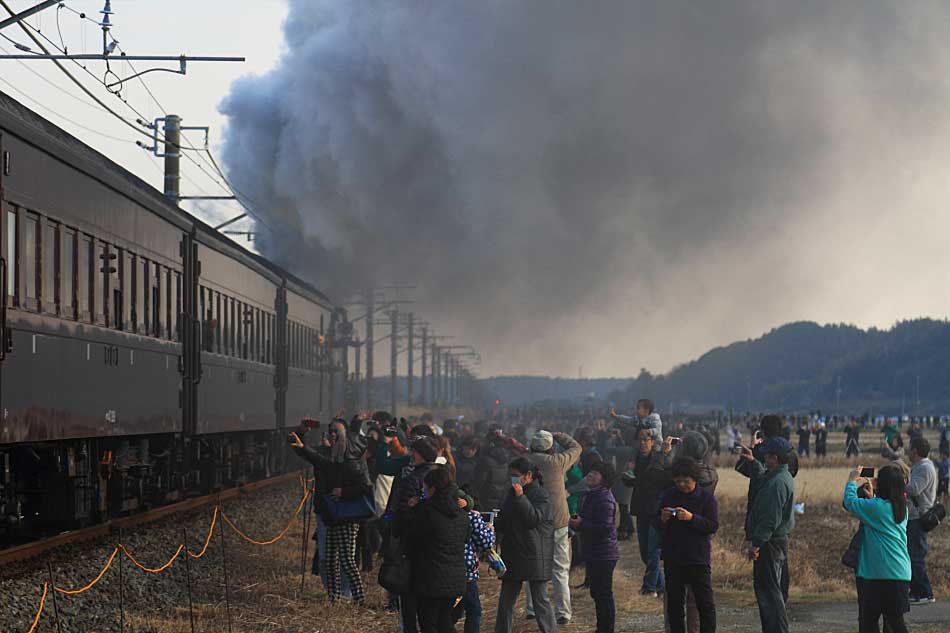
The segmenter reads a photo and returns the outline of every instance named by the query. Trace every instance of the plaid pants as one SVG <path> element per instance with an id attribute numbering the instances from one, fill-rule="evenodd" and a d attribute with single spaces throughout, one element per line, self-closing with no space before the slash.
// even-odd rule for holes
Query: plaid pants
<path id="1" fill-rule="evenodd" d="M 363 585 L 356 559 L 357 536 L 359 529 L 359 524 L 352 524 L 332 525 L 327 527 L 326 545 L 327 577 L 328 591 L 331 602 L 339 599 L 341 595 L 341 571 L 347 575 L 354 600 L 357 604 L 363 604 L 364 600 Z"/>

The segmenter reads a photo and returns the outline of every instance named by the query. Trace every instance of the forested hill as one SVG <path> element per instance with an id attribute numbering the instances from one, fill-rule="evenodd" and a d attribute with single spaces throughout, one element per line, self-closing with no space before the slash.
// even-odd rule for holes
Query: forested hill
<path id="1" fill-rule="evenodd" d="M 695 361 L 679 366 L 667 374 L 655 376 L 644 370 L 624 387 L 599 398 L 611 400 L 619 406 L 627 406 L 639 396 L 652 397 L 663 411 L 673 402 L 677 409 L 707 410 L 711 408 L 745 410 L 822 410 L 832 414 L 836 405 L 836 391 L 840 388 L 841 411 L 887 414 L 950 414 L 950 322 L 920 319 L 900 323 L 888 330 L 864 330 L 848 325 L 821 325 L 811 322 L 798 322 L 780 326 L 757 339 L 738 342 L 711 350 Z"/>

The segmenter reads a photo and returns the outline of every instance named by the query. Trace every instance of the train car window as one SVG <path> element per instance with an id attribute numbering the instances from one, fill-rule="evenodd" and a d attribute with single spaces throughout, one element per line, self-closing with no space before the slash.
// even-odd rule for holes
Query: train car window
<path id="1" fill-rule="evenodd" d="M 155 262 L 152 271 L 154 277 L 152 291 L 152 314 L 153 336 L 160 338 L 162 335 L 162 323 L 163 303 L 162 284 L 161 265 Z"/>
<path id="2" fill-rule="evenodd" d="M 303 368 L 310 370 L 311 368 L 311 330 L 308 326 L 303 326 Z"/>
<path id="3" fill-rule="evenodd" d="M 122 252 L 118 247 L 106 245 L 103 250 L 107 252 L 107 257 L 103 262 L 103 267 L 105 271 L 103 293 L 106 297 L 104 303 L 107 320 L 107 326 L 117 329 L 122 329 L 124 321 L 122 310 L 121 264 Z"/>
<path id="4" fill-rule="evenodd" d="M 58 294 L 56 289 L 57 273 L 57 228 L 55 223 L 47 221 L 42 223 L 43 229 L 40 245 L 42 268 L 42 284 L 40 290 L 43 311 L 52 314 L 56 312 Z"/>
<path id="5" fill-rule="evenodd" d="M 255 309 L 255 354 L 257 362 L 263 362 L 263 312 L 259 309 Z"/>
<path id="6" fill-rule="evenodd" d="M 80 234 L 78 241 L 77 272 L 77 289 L 78 311 L 79 319 L 87 322 L 91 321 L 90 296 L 91 244 L 91 239 L 88 235 Z"/>
<path id="7" fill-rule="evenodd" d="M 140 288 L 141 284 L 139 276 L 139 260 L 138 256 L 134 254 L 130 254 L 130 284 L 129 288 L 130 300 L 130 317 L 131 331 L 135 332 L 139 332 L 141 323 L 140 312 L 142 304 L 141 299 L 141 292 Z"/>
<path id="8" fill-rule="evenodd" d="M 169 340 L 173 339 L 172 307 L 173 301 L 172 275 L 170 268 L 163 268 L 164 280 L 164 337 Z"/>
<path id="9" fill-rule="evenodd" d="M 16 306 L 18 303 L 19 292 L 18 283 L 18 265 L 17 214 L 15 209 L 8 208 L 6 218 L 6 238 L 7 250 L 6 254 L 7 264 L 7 296 L 6 301 L 9 306 Z"/>
<path id="10" fill-rule="evenodd" d="M 110 254 L 109 245 L 103 242 L 99 241 L 97 245 L 99 253 L 97 260 L 97 264 L 99 273 L 99 283 L 100 301 L 101 309 L 97 312 L 97 316 L 102 316 L 105 320 L 105 324 L 109 326 L 110 307 L 111 299 L 110 295 L 111 291 L 110 286 L 110 268 L 114 265 L 110 260 Z"/>
<path id="11" fill-rule="evenodd" d="M 239 358 L 246 358 L 246 349 L 244 341 L 244 331 L 245 329 L 243 311 L 244 307 L 240 301 L 235 300 L 235 331 L 236 352 L 235 356 Z"/>
<path id="12" fill-rule="evenodd" d="M 127 250 L 123 249 L 120 259 L 122 317 L 123 322 L 122 327 L 125 331 L 134 331 L 135 317 L 133 306 L 134 304 L 134 286 L 133 282 L 135 270 L 135 261 L 133 255 Z"/>
<path id="13" fill-rule="evenodd" d="M 176 340 L 181 343 L 182 337 L 182 333 L 181 331 L 182 323 L 180 319 L 182 300 L 182 294 L 181 273 L 177 272 L 174 272 L 175 285 L 175 307 L 171 317 L 174 321 L 174 329 Z"/>
<path id="14" fill-rule="evenodd" d="M 264 333 L 264 362 L 270 365 L 270 344 L 272 328 L 274 327 L 274 319 L 269 313 L 267 316 L 267 326 Z"/>
<path id="15" fill-rule="evenodd" d="M 226 297 L 227 309 L 226 307 L 227 326 L 226 337 L 227 353 L 230 357 L 235 355 L 235 322 L 234 313 L 235 307 L 233 298 Z"/>
<path id="16" fill-rule="evenodd" d="M 221 355 L 223 344 L 222 339 L 223 327 L 222 298 L 221 293 L 216 291 L 215 294 L 215 337 L 216 339 L 215 352 Z"/>
<path id="17" fill-rule="evenodd" d="M 23 242 L 22 262 L 25 281 L 25 298 L 24 307 L 33 310 L 37 309 L 38 289 L 37 277 L 38 271 L 37 259 L 38 255 L 37 243 L 38 219 L 35 215 L 26 212 L 24 216 L 22 244 Z"/>
<path id="18" fill-rule="evenodd" d="M 63 227 L 62 253 L 61 260 L 62 282 L 61 313 L 64 318 L 76 319 L 75 296 L 76 250 L 76 231 Z"/>
<path id="19" fill-rule="evenodd" d="M 151 314 L 150 310 L 151 296 L 151 285 L 150 264 L 147 259 L 141 257 L 141 270 L 142 274 L 141 293 L 141 310 L 142 326 L 141 330 L 143 334 L 147 335 L 151 333 L 150 324 L 151 326 Z"/>

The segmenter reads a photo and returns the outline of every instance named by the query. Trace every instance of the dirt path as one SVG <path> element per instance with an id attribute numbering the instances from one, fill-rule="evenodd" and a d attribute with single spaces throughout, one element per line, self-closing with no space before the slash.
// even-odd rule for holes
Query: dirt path
<path id="1" fill-rule="evenodd" d="M 816 603 L 792 604 L 789 611 L 791 631 L 795 633 L 853 633 L 857 628 L 857 603 Z M 909 630 L 915 633 L 945 632 L 950 630 L 950 601 L 943 600 L 930 605 L 914 606 L 906 618 Z M 717 629 L 723 631 L 756 633 L 761 631 L 757 608 L 753 605 L 743 608 L 719 605 L 717 609 Z M 644 613 L 629 616 L 618 621 L 617 631 L 627 633 L 660 633 L 664 630 L 662 615 Z"/>

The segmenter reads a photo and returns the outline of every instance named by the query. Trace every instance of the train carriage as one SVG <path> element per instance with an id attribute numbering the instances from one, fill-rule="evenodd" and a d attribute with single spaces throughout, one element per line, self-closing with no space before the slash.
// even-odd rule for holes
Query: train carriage
<path id="1" fill-rule="evenodd" d="M 0 92 L 0 276 L 3 298 L 0 324 L 0 545 L 54 530 L 100 521 L 114 515 L 270 474 L 281 464 L 283 427 L 300 415 L 327 415 L 334 391 L 325 391 L 319 344 L 327 318 L 346 318 L 325 296 L 187 214 L 150 186 L 4 94 Z"/>

